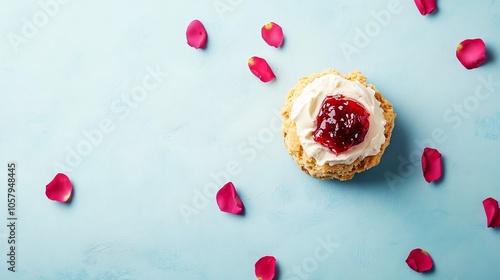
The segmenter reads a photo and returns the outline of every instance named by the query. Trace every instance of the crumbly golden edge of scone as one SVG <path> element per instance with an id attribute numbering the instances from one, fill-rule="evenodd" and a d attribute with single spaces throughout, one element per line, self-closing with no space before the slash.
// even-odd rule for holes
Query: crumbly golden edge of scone
<path id="1" fill-rule="evenodd" d="M 379 164 L 382 155 L 389 144 L 393 129 L 396 115 L 393 110 L 392 104 L 384 98 L 380 92 L 371 84 L 366 83 L 366 78 L 360 71 L 354 71 L 348 74 L 344 75 L 333 69 L 329 69 L 324 72 L 319 74 L 315 73 L 308 77 L 304 77 L 300 79 L 295 87 L 290 90 L 286 98 L 284 106 L 281 113 L 283 118 L 282 131 L 286 148 L 288 152 L 297 163 L 303 171 L 316 178 L 321 179 L 337 179 L 343 181 L 352 179 L 355 174 L 366 170 Z M 375 92 L 375 97 L 381 104 L 386 122 L 384 129 L 385 141 L 381 146 L 379 154 L 355 160 L 352 164 L 339 164 L 331 166 L 328 164 L 321 166 L 317 165 L 315 159 L 308 156 L 303 149 L 298 138 L 296 130 L 296 125 L 290 118 L 290 114 L 293 102 L 302 92 L 305 87 L 317 78 L 329 74 L 335 74 L 352 81 L 358 81 L 367 87 L 372 88 Z"/>

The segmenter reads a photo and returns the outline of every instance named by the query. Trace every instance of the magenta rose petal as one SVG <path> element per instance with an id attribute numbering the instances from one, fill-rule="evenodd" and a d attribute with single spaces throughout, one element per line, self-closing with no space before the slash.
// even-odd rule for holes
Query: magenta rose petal
<path id="1" fill-rule="evenodd" d="M 436 0 L 415 0 L 415 3 L 419 11 L 422 15 L 426 15 L 432 13 L 437 7 Z"/>
<path id="2" fill-rule="evenodd" d="M 500 227 L 500 212 L 499 205 L 498 201 L 493 198 L 489 197 L 483 201 L 483 207 L 484 207 L 487 219 L 487 226 L 492 228 L 499 227 Z"/>
<path id="3" fill-rule="evenodd" d="M 261 29 L 261 33 L 262 37 L 267 44 L 276 48 L 278 48 L 282 45 L 284 38 L 282 27 L 277 24 L 273 22 L 272 22 L 265 24 Z"/>
<path id="4" fill-rule="evenodd" d="M 65 203 L 69 201 L 71 197 L 73 189 L 71 182 L 66 175 L 62 173 L 58 173 L 50 183 L 46 185 L 46 196 L 51 200 Z"/>
<path id="5" fill-rule="evenodd" d="M 433 266 L 433 261 L 429 253 L 426 251 L 419 248 L 417 248 L 412 250 L 406 260 L 406 262 L 411 269 L 420 273 L 422 272 L 429 271 Z"/>
<path id="6" fill-rule="evenodd" d="M 486 57 L 486 47 L 484 41 L 478 38 L 476 39 L 467 39 L 463 41 L 457 46 L 456 53 L 457 58 L 466 69 L 470 70 L 478 67 L 485 61 Z"/>
<path id="7" fill-rule="evenodd" d="M 237 193 L 233 183 L 232 182 L 228 182 L 217 192 L 216 196 L 216 200 L 220 210 L 229 213 L 237 215 L 241 214 L 244 208 L 244 206 L 240 198 Z"/>
<path id="8" fill-rule="evenodd" d="M 188 26 L 187 28 L 186 35 L 188 45 L 196 49 L 205 48 L 207 43 L 207 38 L 208 38 L 206 30 L 203 24 L 198 20 L 193 20 Z"/>
<path id="9" fill-rule="evenodd" d="M 439 179 L 442 175 L 442 156 L 440 152 L 435 149 L 426 147 L 423 152 L 421 161 L 423 173 L 425 180 L 429 183 Z"/>
<path id="10" fill-rule="evenodd" d="M 259 280 L 273 280 L 275 276 L 276 272 L 276 260 L 274 256 L 265 256 L 261 258 L 255 263 L 255 274 Z"/>
<path id="11" fill-rule="evenodd" d="M 257 77 L 263 82 L 266 83 L 275 79 L 275 75 L 265 59 L 256 56 L 252 56 L 248 61 L 248 66 L 252 73 Z"/>

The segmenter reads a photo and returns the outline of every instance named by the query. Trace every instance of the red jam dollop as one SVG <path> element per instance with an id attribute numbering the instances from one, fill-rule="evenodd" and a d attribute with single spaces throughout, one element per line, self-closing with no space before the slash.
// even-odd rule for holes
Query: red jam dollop
<path id="1" fill-rule="evenodd" d="M 317 127 L 313 134 L 314 141 L 329 149 L 333 154 L 338 155 L 363 142 L 369 129 L 369 113 L 360 103 L 352 99 L 347 98 L 341 94 L 331 96 L 327 96 L 324 100 L 321 106 L 320 111 L 316 119 Z"/>

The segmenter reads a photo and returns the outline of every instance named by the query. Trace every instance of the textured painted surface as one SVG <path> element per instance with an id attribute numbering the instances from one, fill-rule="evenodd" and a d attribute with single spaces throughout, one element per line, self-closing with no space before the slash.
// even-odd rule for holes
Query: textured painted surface
<path id="1" fill-rule="evenodd" d="M 440 0 L 438 13 L 422 17 L 412 1 L 251 1 L 243 0 L 153 1 L 71 1 L 44 7 L 36 1 L 2 1 L 0 23 L 0 164 L 0 224 L 6 223 L 6 162 L 15 161 L 18 165 L 18 230 L 17 273 L 8 273 L 6 261 L 0 261 L 0 279 L 254 279 L 253 265 L 262 255 L 276 255 L 282 279 L 494 279 L 498 272 L 500 231 L 487 228 L 481 201 L 490 196 L 500 199 L 498 164 L 500 81 L 498 58 L 500 51 L 500 2 L 492 1 L 454 3 Z M 380 165 L 348 182 L 314 180 L 301 172 L 285 151 L 279 131 L 279 111 L 288 90 L 300 77 L 332 67 L 343 72 L 360 69 L 393 103 L 398 116 L 393 139 Z M 491 59 L 478 69 L 467 72 L 455 57 L 455 46 L 464 39 L 478 37 L 485 41 Z M 46 199 L 45 186 L 56 173 L 55 165 L 65 169 L 76 187 L 73 203 L 63 206 Z M 424 145 L 436 146 L 444 156 L 445 175 L 441 183 L 428 185 L 423 179 L 418 160 Z M 229 179 L 234 182 L 247 210 L 242 218 L 219 212 L 213 192 Z M 435 272 L 422 276 L 409 269 L 404 261 L 411 249 L 419 247 L 429 251 L 436 262 Z M 207 50 L 197 51 L 187 46 L 184 32 L 188 23 L 196 17 L 204 23 L 209 35 Z M 247 59 L 255 54 L 267 59 L 278 80 L 264 85 L 247 70 Z M 270 48 L 260 37 L 260 27 L 271 20 L 282 25 L 286 41 L 281 49 Z M 0 260 L 6 260 L 7 227 L 0 226 Z M 39 18 L 36 31 L 26 27 L 36 14 Z M 42 14 L 48 9 L 52 14 L 44 24 Z M 11 45 L 12 33 L 23 39 Z M 354 48 L 351 54 L 344 52 L 347 44 Z M 387 181 L 387 174 L 396 176 L 394 181 Z"/>

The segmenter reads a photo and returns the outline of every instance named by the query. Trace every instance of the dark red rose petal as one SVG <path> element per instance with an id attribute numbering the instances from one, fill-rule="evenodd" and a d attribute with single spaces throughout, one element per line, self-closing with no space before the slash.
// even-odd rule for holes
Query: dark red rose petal
<path id="1" fill-rule="evenodd" d="M 421 161 L 422 161 L 422 167 L 423 173 L 425 180 L 429 183 L 438 179 L 442 176 L 442 160 L 441 162 L 442 155 L 435 149 L 428 147 L 424 149 Z"/>
<path id="2" fill-rule="evenodd" d="M 457 47 L 456 51 L 456 55 L 458 59 L 465 68 L 470 70 L 478 67 L 485 61 L 486 57 L 486 47 L 484 41 L 478 38 L 476 39 L 467 39 L 461 42 Z"/>
<path id="3" fill-rule="evenodd" d="M 71 183 L 68 177 L 64 174 L 58 173 L 50 183 L 46 185 L 46 196 L 51 200 L 62 202 L 68 202 L 71 197 L 73 188 Z"/>
<path id="4" fill-rule="evenodd" d="M 499 227 L 500 227 L 500 211 L 498 201 L 491 197 L 486 199 L 483 202 L 483 207 L 484 207 L 487 219 L 487 226 L 492 228 Z"/>
<path id="5" fill-rule="evenodd" d="M 431 257 L 428 252 L 423 250 L 419 248 L 416 248 L 411 251 L 407 259 L 406 258 L 406 262 L 410 268 L 420 273 L 423 272 L 430 270 L 433 266 L 433 261 Z"/>
<path id="6" fill-rule="evenodd" d="M 282 45 L 284 38 L 282 27 L 277 24 L 273 22 L 270 22 L 262 27 L 261 29 L 261 33 L 262 37 L 267 44 L 276 48 L 280 47 Z"/>
<path id="7" fill-rule="evenodd" d="M 216 196 L 216 200 L 219 207 L 221 211 L 237 215 L 242 213 L 244 206 L 236 191 L 236 190 L 232 182 L 228 182 L 217 192 Z"/>
<path id="8" fill-rule="evenodd" d="M 249 68 L 253 74 L 261 80 L 261 81 L 266 83 L 275 79 L 276 78 L 272 70 L 265 59 L 255 56 L 254 56 L 248 60 L 248 64 Z"/>
<path id="9" fill-rule="evenodd" d="M 275 257 L 271 256 L 265 256 L 261 258 L 255 263 L 255 274 L 259 280 L 270 280 L 274 279 L 276 272 L 276 261 Z"/>
<path id="10" fill-rule="evenodd" d="M 419 11 L 422 15 L 426 15 L 431 13 L 437 8 L 436 1 L 437 0 L 415 0 L 415 3 Z"/>
<path id="11" fill-rule="evenodd" d="M 188 26 L 187 28 L 186 35 L 188 45 L 196 49 L 205 48 L 207 43 L 207 33 L 205 28 L 203 24 L 198 20 L 193 20 Z"/>

